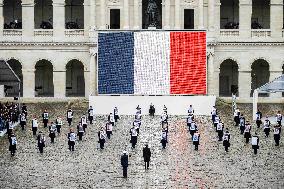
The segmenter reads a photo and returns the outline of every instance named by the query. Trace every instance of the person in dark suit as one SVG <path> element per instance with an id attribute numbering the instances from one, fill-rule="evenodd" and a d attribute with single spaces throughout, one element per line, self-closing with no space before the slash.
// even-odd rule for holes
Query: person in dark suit
<path id="1" fill-rule="evenodd" d="M 123 155 L 121 157 L 121 164 L 123 168 L 123 177 L 126 178 L 127 178 L 127 174 L 128 160 L 128 156 L 126 151 L 123 151 Z"/>
<path id="2" fill-rule="evenodd" d="M 145 164 L 145 169 L 149 169 L 149 165 L 151 154 L 150 147 L 149 149 L 148 145 L 147 143 L 143 149 L 143 156 Z"/>

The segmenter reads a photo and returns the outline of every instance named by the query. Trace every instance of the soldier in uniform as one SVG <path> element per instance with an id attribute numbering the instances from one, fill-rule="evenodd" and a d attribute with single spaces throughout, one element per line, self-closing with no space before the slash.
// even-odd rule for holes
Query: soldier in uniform
<path id="1" fill-rule="evenodd" d="M 214 105 L 211 112 L 212 121 L 214 125 L 216 114 L 217 116 L 217 110 Z"/>
<path id="2" fill-rule="evenodd" d="M 84 129 L 80 121 L 79 124 L 77 126 L 77 133 L 79 137 L 79 141 L 83 140 L 82 139 L 83 134 L 84 136 Z"/>
<path id="3" fill-rule="evenodd" d="M 116 123 L 119 119 L 118 108 L 116 106 L 114 109 L 114 117 Z"/>
<path id="4" fill-rule="evenodd" d="M 251 132 L 250 134 L 251 130 L 251 126 L 249 122 L 247 121 L 245 126 L 244 135 L 245 140 L 246 138 L 246 143 L 249 143 L 249 139 L 251 138 Z"/>
<path id="5" fill-rule="evenodd" d="M 258 110 L 256 114 L 256 122 L 257 128 L 260 128 L 261 122 L 262 124 L 261 118 L 262 120 L 262 114 L 258 108 Z"/>
<path id="6" fill-rule="evenodd" d="M 36 118 L 34 117 L 32 120 L 32 128 L 33 134 L 35 137 L 38 127 L 38 122 Z"/>
<path id="7" fill-rule="evenodd" d="M 27 119 L 26 121 L 26 115 L 23 113 L 21 113 L 20 116 L 20 123 L 22 130 L 25 130 L 26 123 Z"/>
<path id="8" fill-rule="evenodd" d="M 218 124 L 221 120 L 218 114 L 216 114 L 214 124 L 215 129 L 216 129 Z"/>
<path id="9" fill-rule="evenodd" d="M 72 123 L 73 116 L 73 112 L 70 107 L 69 110 L 67 112 L 67 119 L 69 126 L 70 127 Z"/>
<path id="10" fill-rule="evenodd" d="M 163 111 L 166 115 L 167 113 L 167 108 L 164 104 Z"/>
<path id="11" fill-rule="evenodd" d="M 270 126 L 271 124 L 268 118 L 268 116 L 267 116 L 264 122 L 264 132 L 267 138 L 269 136 L 270 130 Z"/>
<path id="12" fill-rule="evenodd" d="M 106 137 L 106 134 L 103 127 L 101 127 L 101 129 L 98 133 L 99 141 L 100 145 L 100 149 L 104 149 L 104 145 Z"/>
<path id="13" fill-rule="evenodd" d="M 195 147 L 196 152 L 198 149 L 198 147 L 200 139 L 200 135 L 198 131 L 198 129 L 194 134 L 192 138 L 193 144 Z"/>
<path id="14" fill-rule="evenodd" d="M 155 108 L 153 104 L 151 102 L 149 110 L 149 115 L 154 117 L 155 113 Z"/>
<path id="15" fill-rule="evenodd" d="M 15 135 L 13 134 L 15 133 L 12 133 L 10 138 L 9 139 L 10 146 L 9 147 L 9 151 L 11 152 L 11 156 L 14 156 L 17 149 L 16 148 L 17 140 Z"/>
<path id="16" fill-rule="evenodd" d="M 90 108 L 88 110 L 88 119 L 91 125 L 92 123 L 93 125 L 93 121 L 94 111 L 91 105 Z"/>
<path id="17" fill-rule="evenodd" d="M 217 124 L 217 127 L 218 139 L 219 137 L 218 141 L 222 141 L 223 135 L 223 131 L 224 127 L 223 122 L 219 122 L 218 126 Z"/>
<path id="18" fill-rule="evenodd" d="M 276 121 L 279 126 L 283 125 L 282 124 L 281 121 L 282 123 L 282 115 L 279 110 L 276 116 Z"/>
<path id="19" fill-rule="evenodd" d="M 197 130 L 197 126 L 195 122 L 193 121 L 190 125 L 189 129 L 190 131 L 191 136 L 192 138 L 194 134 Z"/>
<path id="20" fill-rule="evenodd" d="M 190 132 L 191 123 L 194 122 L 194 115 L 193 114 L 189 114 L 187 118 L 187 125 L 189 129 Z"/>
<path id="21" fill-rule="evenodd" d="M 70 151 L 74 151 L 74 148 L 76 139 L 76 135 L 73 130 L 74 129 L 70 129 L 70 134 L 69 132 L 67 137 L 68 139 L 68 143 L 69 149 Z"/>
<path id="22" fill-rule="evenodd" d="M 123 151 L 123 155 L 121 157 L 121 164 L 123 168 L 123 177 L 126 178 L 127 178 L 127 174 L 128 160 L 128 156 L 126 151 Z"/>
<path id="23" fill-rule="evenodd" d="M 230 147 L 230 134 L 228 128 L 227 128 L 224 134 L 223 139 L 223 146 L 225 147 L 225 151 L 228 152 L 228 148 Z"/>
<path id="24" fill-rule="evenodd" d="M 44 135 L 40 130 L 38 137 L 37 135 L 38 147 L 41 154 L 43 153 L 43 149 L 45 146 L 45 142 L 46 140 Z"/>
<path id="25" fill-rule="evenodd" d="M 48 114 L 47 110 L 44 110 L 43 114 L 42 115 L 44 126 L 44 128 L 46 128 L 48 123 L 49 117 L 49 112 Z"/>
<path id="26" fill-rule="evenodd" d="M 257 154 L 257 150 L 259 149 L 259 136 L 258 138 L 257 133 L 255 133 L 255 134 L 252 138 L 252 149 L 254 149 L 254 154 Z"/>
<path id="27" fill-rule="evenodd" d="M 244 114 L 241 114 L 240 119 L 240 128 L 241 136 L 244 132 L 245 128 L 245 122 L 246 124 L 245 117 L 242 115 Z"/>
<path id="28" fill-rule="evenodd" d="M 188 114 L 194 114 L 194 110 L 192 106 L 193 105 L 190 105 L 188 110 Z"/>
<path id="29" fill-rule="evenodd" d="M 106 125 L 106 133 L 109 140 L 112 134 L 112 123 L 111 122 L 107 122 Z"/>
<path id="30" fill-rule="evenodd" d="M 240 113 L 239 109 L 236 109 L 234 113 L 234 116 L 235 126 L 239 126 L 240 120 Z"/>
<path id="31" fill-rule="evenodd" d="M 167 148 L 166 147 L 166 145 L 168 141 L 167 133 L 165 129 L 162 130 L 161 141 L 163 149 Z"/>
<path id="32" fill-rule="evenodd" d="M 111 126 L 115 126 L 115 119 L 113 113 L 110 113 L 108 117 L 108 121 L 113 125 Z"/>
<path id="33" fill-rule="evenodd" d="M 274 125 L 274 136 L 275 146 L 279 146 L 280 138 L 280 125 L 276 125 L 275 127 Z"/>
<path id="34" fill-rule="evenodd" d="M 56 129 L 58 134 L 60 134 L 61 128 L 63 124 L 62 118 L 60 117 L 59 116 L 56 120 Z"/>
<path id="35" fill-rule="evenodd" d="M 86 132 L 87 126 L 87 118 L 85 114 L 81 117 L 81 121 L 80 121 L 84 129 L 84 132 Z"/>
<path id="36" fill-rule="evenodd" d="M 131 140 L 130 141 L 132 145 L 132 148 L 135 148 L 135 146 L 137 143 L 137 134 L 138 136 L 137 130 L 134 125 L 133 127 L 132 125 L 132 128 L 130 130 Z"/>
<path id="37" fill-rule="evenodd" d="M 51 143 L 54 143 L 54 139 L 56 136 L 55 131 L 56 133 L 56 126 L 52 121 L 51 124 L 49 127 L 49 136 L 51 140 Z"/>

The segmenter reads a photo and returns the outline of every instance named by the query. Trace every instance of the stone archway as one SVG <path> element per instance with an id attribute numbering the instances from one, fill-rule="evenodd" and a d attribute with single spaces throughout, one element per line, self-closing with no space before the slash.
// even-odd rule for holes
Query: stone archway
<path id="1" fill-rule="evenodd" d="M 219 83 L 219 96 L 228 97 L 228 96 L 232 96 L 232 93 L 238 95 L 238 76 L 239 78 L 238 69 L 238 63 L 231 59 L 226 59 L 228 60 L 223 61 L 220 66 Z"/>
<path id="2" fill-rule="evenodd" d="M 67 97 L 76 96 L 85 96 L 85 86 L 84 71 L 84 67 L 83 63 L 78 60 L 74 59 L 70 61 L 69 61 L 66 66 L 66 95 Z"/>
<path id="3" fill-rule="evenodd" d="M 20 62 L 18 60 L 14 59 L 11 59 L 7 61 L 7 62 L 18 77 L 21 81 L 20 88 L 20 95 L 23 96 L 23 81 L 22 66 Z M 7 91 L 6 89 L 6 96 L 12 97 L 13 96 L 18 96 L 19 94 L 19 88 L 18 84 L 14 83 L 16 84 L 12 84 L 8 86 L 6 86 Z"/>
<path id="4" fill-rule="evenodd" d="M 35 96 L 38 97 L 53 97 L 54 95 L 53 73 L 53 66 L 51 62 L 47 60 L 43 59 L 43 60 L 38 61 L 35 66 Z"/>
<path id="5" fill-rule="evenodd" d="M 269 64 L 266 60 L 262 59 L 258 59 L 253 62 L 251 66 L 251 92 L 250 96 L 252 97 L 253 95 L 253 91 L 258 88 L 265 84 L 265 83 L 269 82 L 270 73 L 269 70 Z M 268 97 L 268 94 L 259 94 L 260 97 Z"/>

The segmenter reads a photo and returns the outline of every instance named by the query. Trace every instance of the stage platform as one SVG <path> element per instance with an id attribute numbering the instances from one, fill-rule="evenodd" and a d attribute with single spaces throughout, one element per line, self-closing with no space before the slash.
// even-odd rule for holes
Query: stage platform
<path id="1" fill-rule="evenodd" d="M 113 111 L 114 107 L 118 107 L 119 113 L 121 115 L 134 115 L 136 112 L 136 107 L 139 105 L 141 108 L 143 116 L 148 114 L 149 107 L 151 103 L 155 106 L 156 114 L 159 115 L 163 112 L 163 106 L 166 105 L 169 115 L 187 115 L 187 111 L 190 105 L 192 105 L 195 111 L 195 115 L 211 115 L 212 106 L 214 106 L 216 101 L 216 96 L 89 96 L 89 105 L 93 107 L 96 115 L 103 115 L 108 114 Z"/>

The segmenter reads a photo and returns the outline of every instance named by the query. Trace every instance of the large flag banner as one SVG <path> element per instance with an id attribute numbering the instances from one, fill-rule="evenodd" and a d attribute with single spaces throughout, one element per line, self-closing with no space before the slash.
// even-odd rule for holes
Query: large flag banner
<path id="1" fill-rule="evenodd" d="M 206 32 L 192 32 L 148 31 L 139 31 L 135 32 L 102 32 L 98 34 L 98 90 L 99 94 L 124 94 L 147 95 L 160 95 L 181 94 L 185 95 L 206 94 Z"/>

